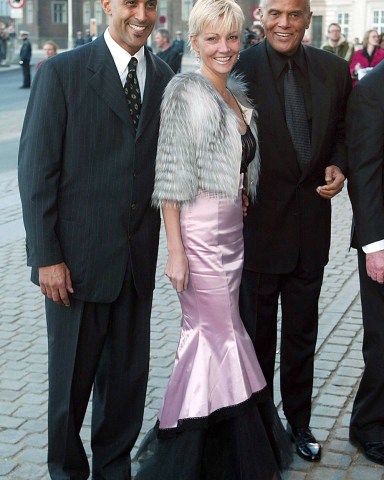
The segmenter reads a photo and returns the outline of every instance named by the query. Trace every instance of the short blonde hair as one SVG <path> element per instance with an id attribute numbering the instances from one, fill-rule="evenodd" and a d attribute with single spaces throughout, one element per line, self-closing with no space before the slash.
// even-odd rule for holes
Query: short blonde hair
<path id="1" fill-rule="evenodd" d="M 223 29 L 225 32 L 229 32 L 234 29 L 237 31 L 242 32 L 244 21 L 244 15 L 239 5 L 233 0 L 198 0 L 192 8 L 189 19 L 189 33 L 190 37 L 199 35 L 207 24 L 217 25 L 222 19 L 223 25 Z"/>

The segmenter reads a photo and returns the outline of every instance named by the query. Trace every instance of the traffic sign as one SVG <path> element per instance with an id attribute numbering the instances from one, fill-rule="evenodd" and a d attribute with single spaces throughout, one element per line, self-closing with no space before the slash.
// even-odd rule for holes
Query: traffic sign
<path id="1" fill-rule="evenodd" d="M 260 20 L 259 9 L 261 8 L 258 6 L 256 7 L 252 10 L 252 16 L 254 20 Z"/>
<path id="2" fill-rule="evenodd" d="M 25 0 L 8 0 L 9 5 L 13 8 L 23 8 L 25 5 Z"/>

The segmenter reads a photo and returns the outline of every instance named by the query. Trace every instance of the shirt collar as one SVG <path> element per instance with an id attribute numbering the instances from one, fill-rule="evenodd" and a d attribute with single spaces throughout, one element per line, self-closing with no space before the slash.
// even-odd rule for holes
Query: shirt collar
<path id="1" fill-rule="evenodd" d="M 306 71 L 307 69 L 306 65 L 305 52 L 301 44 L 294 55 L 289 57 L 280 53 L 273 49 L 273 48 L 267 40 L 266 42 L 267 54 L 269 59 L 274 76 L 277 80 L 278 79 L 286 67 L 289 58 L 298 66 L 303 75 L 306 75 Z"/>
<path id="2" fill-rule="evenodd" d="M 105 41 L 110 51 L 117 68 L 119 75 L 121 76 L 127 68 L 128 64 L 132 57 L 128 52 L 119 45 L 117 43 L 111 36 L 108 27 L 105 31 L 104 36 Z M 145 57 L 144 46 L 142 46 L 139 51 L 135 53 L 134 57 L 138 60 L 138 67 L 140 63 L 145 61 Z"/>

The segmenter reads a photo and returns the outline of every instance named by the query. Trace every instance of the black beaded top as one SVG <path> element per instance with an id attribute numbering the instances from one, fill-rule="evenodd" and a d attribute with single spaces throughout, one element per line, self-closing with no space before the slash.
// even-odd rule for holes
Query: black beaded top
<path id="1" fill-rule="evenodd" d="M 256 141 L 252 132 L 248 124 L 245 134 L 241 135 L 242 145 L 242 155 L 241 166 L 240 173 L 246 173 L 248 166 L 254 158 L 256 151 Z"/>

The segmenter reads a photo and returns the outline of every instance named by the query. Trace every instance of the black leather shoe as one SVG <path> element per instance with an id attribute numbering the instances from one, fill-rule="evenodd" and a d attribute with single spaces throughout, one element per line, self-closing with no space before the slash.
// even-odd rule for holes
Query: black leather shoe
<path id="1" fill-rule="evenodd" d="M 321 447 L 313 435 L 309 427 L 303 428 L 297 428 L 291 427 L 288 423 L 287 427 L 287 431 L 296 446 L 296 453 L 302 458 L 307 461 L 313 462 L 321 460 Z"/>
<path id="2" fill-rule="evenodd" d="M 370 442 L 361 442 L 354 437 L 350 435 L 350 443 L 355 446 L 362 451 L 366 458 L 373 462 L 378 463 L 376 464 L 384 465 L 384 441 Z"/>

